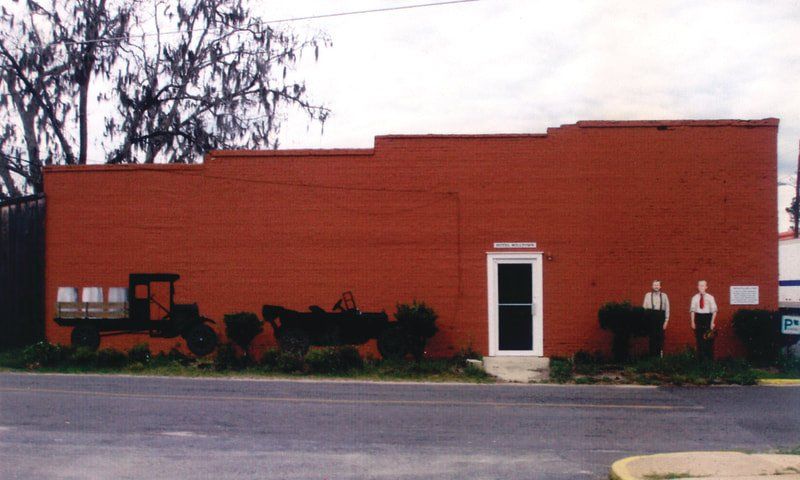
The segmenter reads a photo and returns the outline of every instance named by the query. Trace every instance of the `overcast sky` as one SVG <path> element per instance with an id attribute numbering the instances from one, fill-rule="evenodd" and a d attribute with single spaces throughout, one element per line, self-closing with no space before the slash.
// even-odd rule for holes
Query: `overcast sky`
<path id="1" fill-rule="evenodd" d="M 557 1 L 483 0 L 470 3 L 288 23 L 299 33 L 322 30 L 329 34 L 334 45 L 322 51 L 318 63 L 309 58 L 300 65 L 312 97 L 334 110 L 322 135 L 319 128 L 296 117 L 284 129 L 281 139 L 283 147 L 371 147 L 374 135 L 393 133 L 451 133 L 544 132 L 547 127 L 589 119 L 780 118 L 779 169 L 784 175 L 796 168 L 800 130 L 800 1 Z M 423 3 L 427 0 L 299 0 L 292 2 L 252 0 L 253 10 L 265 19 L 281 18 Z"/>

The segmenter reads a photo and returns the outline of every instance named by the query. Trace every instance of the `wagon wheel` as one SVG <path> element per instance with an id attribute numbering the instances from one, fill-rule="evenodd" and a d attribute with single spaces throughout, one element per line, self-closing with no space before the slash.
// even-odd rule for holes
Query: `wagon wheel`
<path id="1" fill-rule="evenodd" d="M 282 332 L 278 340 L 282 351 L 295 355 L 304 356 L 310 348 L 310 339 L 308 333 L 300 329 L 289 329 Z"/>
<path id="2" fill-rule="evenodd" d="M 213 329 L 211 329 L 207 324 L 198 324 L 190 329 L 188 332 L 183 335 L 186 341 L 188 349 L 197 357 L 201 357 L 210 354 L 216 348 L 217 342 L 217 336 Z"/>
<path id="3" fill-rule="evenodd" d="M 377 341 L 377 346 L 380 353 L 383 358 L 389 360 L 400 360 L 404 358 L 406 353 L 406 336 L 400 327 L 395 325 L 387 327 L 379 334 Z"/>
<path id="4" fill-rule="evenodd" d="M 87 325 L 82 325 L 74 328 L 71 334 L 71 342 L 73 346 L 87 348 L 93 351 L 98 349 L 100 342 L 100 335 L 98 329 L 95 327 Z"/>

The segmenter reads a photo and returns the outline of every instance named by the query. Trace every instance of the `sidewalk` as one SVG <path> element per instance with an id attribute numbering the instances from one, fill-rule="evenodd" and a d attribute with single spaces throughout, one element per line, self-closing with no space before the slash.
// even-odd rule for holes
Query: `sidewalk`
<path id="1" fill-rule="evenodd" d="M 655 480 L 678 479 L 729 480 L 762 480 L 771 478 L 783 480 L 800 480 L 800 455 L 762 454 L 748 454 L 737 452 L 682 452 L 675 453 L 630 457 L 615 462 L 611 467 L 610 476 L 611 480 Z"/>

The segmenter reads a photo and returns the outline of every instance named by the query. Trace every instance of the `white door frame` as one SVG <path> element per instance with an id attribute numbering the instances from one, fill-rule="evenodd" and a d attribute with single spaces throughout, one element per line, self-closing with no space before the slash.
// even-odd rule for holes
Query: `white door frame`
<path id="1" fill-rule="evenodd" d="M 542 264 L 543 256 L 541 252 L 487 252 L 487 277 L 489 340 L 489 356 L 543 356 L 543 279 Z M 528 263 L 532 264 L 533 312 L 533 346 L 532 350 L 515 351 L 499 350 L 497 272 L 496 266 L 501 263 Z"/>

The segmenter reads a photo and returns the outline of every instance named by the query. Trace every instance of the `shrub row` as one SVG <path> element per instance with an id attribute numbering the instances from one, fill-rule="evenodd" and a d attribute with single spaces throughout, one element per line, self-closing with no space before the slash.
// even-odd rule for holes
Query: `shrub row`
<path id="1" fill-rule="evenodd" d="M 756 309 L 740 309 L 734 313 L 732 323 L 734 332 L 747 351 L 747 359 L 754 363 L 775 365 L 781 356 L 782 349 L 797 342 L 800 336 L 781 333 L 782 312 Z M 628 301 L 607 303 L 598 310 L 598 319 L 601 328 L 614 334 L 612 350 L 615 361 L 621 362 L 629 359 L 629 340 L 633 337 L 647 336 L 661 327 L 663 319 L 660 312 L 633 305 Z"/>
<path id="2" fill-rule="evenodd" d="M 75 348 L 52 344 L 45 341 L 41 341 L 22 350 L 18 366 L 28 368 L 46 368 L 63 366 L 107 368 L 115 369 L 133 365 L 145 365 L 156 364 L 160 365 L 171 363 L 187 364 L 192 360 L 177 350 L 153 355 L 146 343 L 135 345 L 127 353 L 108 348 L 97 351 L 81 347 Z"/>
<path id="3" fill-rule="evenodd" d="M 642 359 L 626 365 L 622 372 L 623 376 L 637 383 L 667 383 L 679 385 L 690 384 L 696 385 L 727 384 L 751 385 L 757 383 L 757 376 L 749 363 L 742 359 L 725 359 L 709 362 L 699 362 L 693 349 L 681 353 L 662 357 Z M 593 383 L 598 380 L 592 376 L 614 371 L 620 374 L 620 366 L 616 364 L 606 364 L 600 356 L 588 354 L 582 352 L 571 358 L 552 358 L 550 364 L 550 380 L 557 383 L 563 383 L 574 380 L 578 383 Z M 589 376 L 575 378 L 576 374 Z"/>
<path id="4" fill-rule="evenodd" d="M 272 372 L 307 374 L 345 374 L 358 372 L 390 377 L 421 377 L 439 374 L 470 377 L 483 380 L 488 378 L 483 370 L 468 364 L 465 359 L 481 357 L 470 349 L 462 351 L 452 358 L 420 361 L 416 362 L 363 359 L 354 346 L 342 346 L 313 349 L 304 357 L 282 352 L 276 348 L 268 349 L 255 361 L 241 355 L 233 344 L 227 342 L 219 347 L 213 366 L 217 371 L 234 371 L 246 368 Z M 40 342 L 25 348 L 11 362 L 8 357 L 2 362 L 5 367 L 34 369 L 41 368 L 116 369 L 127 368 L 137 370 L 153 367 L 194 366 L 199 369 L 212 366 L 209 362 L 200 362 L 175 350 L 165 353 L 153 354 L 147 344 L 136 345 L 126 353 L 111 349 L 95 351 L 84 348 L 63 347 L 45 342 Z"/>
<path id="5" fill-rule="evenodd" d="M 322 374 L 345 373 L 363 368 L 364 362 L 357 349 L 353 345 L 321 348 L 311 350 L 303 357 L 287 352 L 283 352 L 276 348 L 271 348 L 265 351 L 257 362 L 257 366 L 265 370 L 287 373 L 318 373 Z M 244 357 L 238 356 L 232 344 L 224 344 L 219 347 L 215 361 L 215 369 L 219 371 L 238 370 L 253 364 Z"/>
<path id="6" fill-rule="evenodd" d="M 688 349 L 680 354 L 665 356 L 661 358 L 651 358 L 638 361 L 629 368 L 629 372 L 642 375 L 648 374 L 661 376 L 663 380 L 676 384 L 711 384 L 716 383 L 750 385 L 757 383 L 757 378 L 750 364 L 744 359 L 727 358 L 709 362 L 699 362 L 695 352 Z"/>

